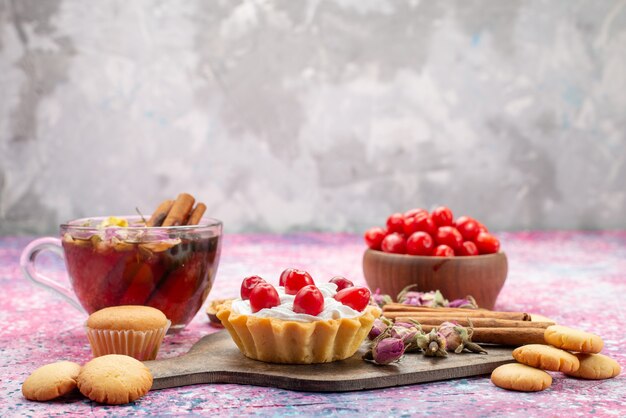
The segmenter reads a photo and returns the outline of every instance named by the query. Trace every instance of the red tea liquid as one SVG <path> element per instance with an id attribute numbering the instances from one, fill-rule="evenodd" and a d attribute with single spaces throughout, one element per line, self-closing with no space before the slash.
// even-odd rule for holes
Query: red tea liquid
<path id="1" fill-rule="evenodd" d="M 220 237 L 181 238 L 181 242 L 165 249 L 158 242 L 138 243 L 119 242 L 115 244 L 94 240 L 63 240 L 66 263 L 72 285 L 79 300 L 88 313 L 110 306 L 127 305 L 142 305 L 151 306 L 161 310 L 172 323 L 170 330 L 175 331 L 183 328 L 193 317 L 201 307 L 212 287 L 219 259 L 220 245 Z"/>

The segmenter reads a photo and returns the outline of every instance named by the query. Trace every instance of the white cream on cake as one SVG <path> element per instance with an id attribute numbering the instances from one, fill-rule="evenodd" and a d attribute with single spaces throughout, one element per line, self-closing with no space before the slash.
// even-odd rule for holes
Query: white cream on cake
<path id="1" fill-rule="evenodd" d="M 362 312 L 357 311 L 335 300 L 334 296 L 337 292 L 337 286 L 333 283 L 325 283 L 317 286 L 324 297 L 324 309 L 319 315 L 315 316 L 293 312 L 293 302 L 296 296 L 286 294 L 283 287 L 278 286 L 276 289 L 280 298 L 280 305 L 275 307 L 262 309 L 256 313 L 252 313 L 249 300 L 243 300 L 239 298 L 232 302 L 232 312 L 238 314 L 249 315 L 266 318 L 274 318 L 283 320 L 303 322 L 311 322 L 321 320 L 325 320 L 347 318 L 353 318 L 362 315 Z"/>

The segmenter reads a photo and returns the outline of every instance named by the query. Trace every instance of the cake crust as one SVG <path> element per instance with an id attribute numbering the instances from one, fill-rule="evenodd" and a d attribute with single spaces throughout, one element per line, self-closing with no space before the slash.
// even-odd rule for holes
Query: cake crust
<path id="1" fill-rule="evenodd" d="M 227 330 L 242 353 L 249 358 L 266 362 L 286 364 L 302 364 L 325 363 L 349 358 L 356 352 L 372 327 L 374 320 L 381 315 L 380 308 L 373 306 L 368 306 L 358 317 L 326 320 L 320 320 L 309 322 L 302 322 L 240 314 L 232 312 L 232 301 L 228 301 L 217 307 L 217 316 Z"/>

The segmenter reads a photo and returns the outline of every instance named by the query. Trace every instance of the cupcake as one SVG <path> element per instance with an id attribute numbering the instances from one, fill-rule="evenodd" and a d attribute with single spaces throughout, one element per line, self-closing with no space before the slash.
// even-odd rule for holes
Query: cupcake
<path id="1" fill-rule="evenodd" d="M 326 363 L 348 358 L 355 354 L 372 327 L 374 320 L 382 314 L 378 307 L 368 305 L 370 294 L 368 289 L 354 287 L 338 291 L 338 286 L 333 283 L 326 283 L 316 287 L 311 279 L 292 286 L 288 282 L 276 288 L 257 276 L 251 276 L 242 283 L 242 297 L 225 303 L 217 307 L 217 315 L 242 353 L 249 358 L 271 363 L 300 364 Z"/>
<path id="2" fill-rule="evenodd" d="M 131 356 L 141 361 L 155 359 L 163 339 L 171 323 L 161 311 L 152 307 L 128 305 L 105 308 L 91 314 L 88 319 L 86 325 L 87 334 L 95 357 L 110 354 L 121 354 Z"/>

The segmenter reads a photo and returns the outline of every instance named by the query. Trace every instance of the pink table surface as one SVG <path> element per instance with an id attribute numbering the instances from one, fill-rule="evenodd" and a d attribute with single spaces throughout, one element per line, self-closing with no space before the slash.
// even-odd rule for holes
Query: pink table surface
<path id="1" fill-rule="evenodd" d="M 101 406 L 76 394 L 54 402 L 41 403 L 26 401 L 21 394 L 21 384 L 31 371 L 41 365 L 62 359 L 84 363 L 92 357 L 82 326 L 86 317 L 61 300 L 23 278 L 18 265 L 19 253 L 31 238 L 0 237 L 0 368 L 0 416 L 169 415 L 260 415 L 278 416 L 302 414 L 308 415 L 389 416 L 424 414 L 439 416 L 585 416 L 589 415 L 626 416 L 626 374 L 610 380 L 590 381 L 567 378 L 559 373 L 552 373 L 554 379 L 552 387 L 541 393 L 523 393 L 506 391 L 493 386 L 487 376 L 369 391 L 330 394 L 295 392 L 278 389 L 228 384 L 199 385 L 151 392 L 136 402 L 123 406 Z M 495 309 L 528 311 L 542 314 L 564 324 L 595 332 L 605 338 L 604 352 L 626 367 L 626 323 L 626 231 L 618 232 L 563 232 L 503 233 L 499 235 L 509 258 L 509 275 Z M 363 284 L 361 258 L 364 246 L 360 237 L 346 234 L 312 233 L 282 236 L 272 235 L 227 235 L 224 242 L 221 265 L 209 299 L 236 296 L 242 277 L 256 273 L 274 282 L 285 267 L 301 267 L 323 281 L 339 273 Z M 186 352 L 195 341 L 213 330 L 202 309 L 183 333 L 166 337 L 159 358 L 171 357 Z M 49 257 L 40 264 L 57 277 L 62 277 L 63 265 Z"/>

